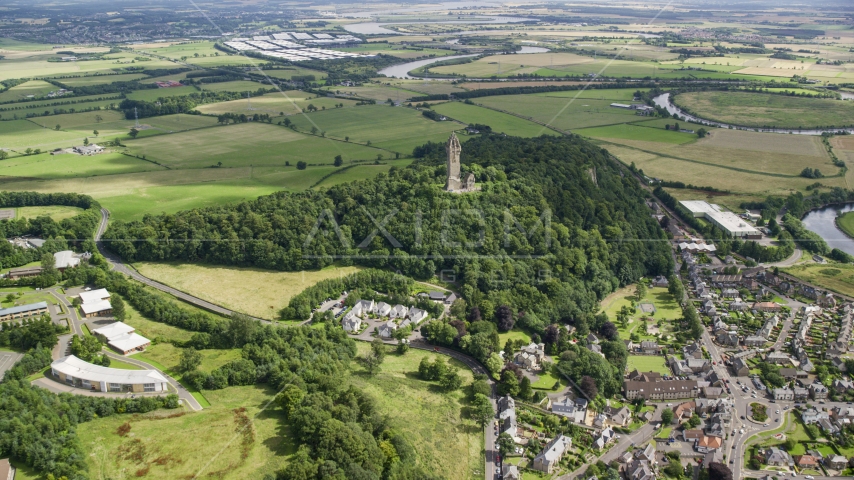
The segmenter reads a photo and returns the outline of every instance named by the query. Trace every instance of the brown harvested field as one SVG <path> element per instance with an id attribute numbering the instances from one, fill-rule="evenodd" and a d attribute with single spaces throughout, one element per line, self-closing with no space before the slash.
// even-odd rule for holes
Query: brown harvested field
<path id="1" fill-rule="evenodd" d="M 707 137 L 698 141 L 697 145 L 704 146 L 778 153 L 821 157 L 827 159 L 827 154 L 819 136 L 814 136 L 760 133 L 740 130 L 713 129 Z"/>
<path id="2" fill-rule="evenodd" d="M 464 89 L 469 90 L 492 89 L 496 88 L 513 87 L 547 86 L 583 85 L 590 82 L 562 81 L 555 81 L 551 82 L 539 81 L 521 81 L 519 82 L 507 81 L 505 82 L 468 82 L 457 85 Z"/>
<path id="3" fill-rule="evenodd" d="M 280 309 L 286 306 L 291 298 L 321 280 L 344 276 L 357 271 L 359 267 L 331 267 L 316 271 L 290 272 L 281 272 L 249 268 L 229 267 L 171 263 L 144 263 L 134 264 L 135 268 L 143 275 L 203 299 L 240 312 L 263 318 L 276 318 Z"/>

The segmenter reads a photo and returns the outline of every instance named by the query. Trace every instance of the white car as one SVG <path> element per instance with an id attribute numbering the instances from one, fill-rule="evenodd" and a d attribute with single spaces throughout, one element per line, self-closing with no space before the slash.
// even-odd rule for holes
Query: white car
<path id="1" fill-rule="evenodd" d="M 776 414 L 780 414 L 780 410 L 776 410 L 775 412 Z"/>

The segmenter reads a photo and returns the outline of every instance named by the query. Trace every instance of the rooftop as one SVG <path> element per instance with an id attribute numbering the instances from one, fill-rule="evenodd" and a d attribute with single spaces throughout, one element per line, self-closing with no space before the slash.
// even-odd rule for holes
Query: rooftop
<path id="1" fill-rule="evenodd" d="M 84 304 L 87 303 L 96 302 L 110 297 L 109 293 L 106 289 L 102 288 L 102 289 L 80 292 L 79 296 L 81 300 Z"/>
<path id="2" fill-rule="evenodd" d="M 49 308 L 47 302 L 39 302 L 37 303 L 29 304 L 0 309 L 0 316 L 2 316 L 14 314 Z"/>
<path id="3" fill-rule="evenodd" d="M 127 384 L 156 383 L 166 383 L 168 380 L 161 374 L 154 370 L 128 370 L 105 367 L 86 362 L 72 355 L 57 359 L 51 363 L 51 369 L 64 374 L 91 381 L 102 381 L 110 383 Z"/>

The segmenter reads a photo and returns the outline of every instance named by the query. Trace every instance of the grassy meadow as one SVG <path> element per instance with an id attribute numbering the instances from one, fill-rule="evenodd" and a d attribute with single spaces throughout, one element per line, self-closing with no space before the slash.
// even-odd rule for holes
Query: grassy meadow
<path id="1" fill-rule="evenodd" d="M 786 273 L 812 284 L 844 295 L 854 296 L 854 265 L 838 264 L 836 263 L 828 265 L 809 263 L 786 268 L 781 270 Z"/>
<path id="2" fill-rule="evenodd" d="M 63 206 L 34 206 L 32 207 L 20 207 L 16 208 L 16 218 L 23 218 L 32 219 L 43 216 L 47 216 L 58 222 L 62 220 L 76 216 L 84 210 L 77 207 Z"/>
<path id="3" fill-rule="evenodd" d="M 352 108 L 321 111 L 292 117 L 292 121 L 296 124 L 300 131 L 310 130 L 312 126 L 326 132 L 327 138 L 344 139 L 349 136 L 349 142 L 366 143 L 370 141 L 372 146 L 399 153 L 403 156 L 409 156 L 414 148 L 429 141 L 445 141 L 453 130 L 460 129 L 461 125 L 451 121 L 436 122 L 425 117 L 419 111 L 404 107 L 393 107 L 386 105 L 368 105 Z"/>
<path id="4" fill-rule="evenodd" d="M 387 355 L 379 373 L 374 376 L 369 376 L 358 368 L 351 377 L 351 382 L 373 396 L 381 414 L 388 415 L 394 428 L 404 434 L 418 453 L 420 463 L 426 470 L 449 480 L 466 480 L 477 476 L 477 472 L 483 472 L 483 429 L 462 413 L 468 402 L 463 391 L 448 393 L 441 391 L 436 383 L 423 381 L 417 376 L 418 366 L 422 358 L 435 356 L 429 352 L 414 349 L 401 356 L 391 353 Z M 464 385 L 471 383 L 473 376 L 470 370 L 456 361 L 450 362 L 458 367 Z M 367 343 L 359 342 L 360 354 L 370 348 Z"/>
<path id="5" fill-rule="evenodd" d="M 731 124 L 753 127 L 771 126 L 796 129 L 800 128 L 854 125 L 854 103 L 840 100 L 797 97 L 772 94 L 739 92 L 708 91 L 683 93 L 674 97 L 673 101 L 680 106 L 684 106 L 699 117 Z"/>
<path id="6" fill-rule="evenodd" d="M 346 107 L 354 106 L 356 102 L 352 100 L 323 97 L 296 90 L 287 90 L 289 91 L 269 93 L 261 96 L 250 95 L 249 99 L 242 99 L 201 105 L 196 109 L 204 114 L 217 115 L 226 113 L 245 114 L 267 114 L 273 116 L 300 114 L 311 105 L 319 109 L 335 109 L 335 105 L 342 104 Z M 256 83 L 252 92 L 263 86 Z"/>
<path id="7" fill-rule="evenodd" d="M 479 124 L 491 126 L 493 132 L 523 137 L 536 137 L 543 134 L 552 135 L 557 134 L 553 130 L 524 119 L 505 113 L 474 105 L 470 105 L 460 102 L 450 102 L 433 106 L 433 110 L 448 117 L 466 124 Z"/>
<path id="8" fill-rule="evenodd" d="M 291 298 L 305 289 L 324 279 L 345 276 L 358 270 L 358 267 L 329 267 L 318 271 L 280 272 L 250 268 L 231 267 L 170 263 L 146 263 L 134 264 L 135 268 L 143 275 L 198 297 L 240 312 L 263 318 L 272 319 L 276 318 L 280 309 L 286 306 Z"/>
<path id="9" fill-rule="evenodd" d="M 637 370 L 641 372 L 646 372 L 650 371 L 654 372 L 658 372 L 664 375 L 668 375 L 671 373 L 665 362 L 665 358 L 661 356 L 643 355 L 629 355 L 627 359 L 627 371 Z"/>

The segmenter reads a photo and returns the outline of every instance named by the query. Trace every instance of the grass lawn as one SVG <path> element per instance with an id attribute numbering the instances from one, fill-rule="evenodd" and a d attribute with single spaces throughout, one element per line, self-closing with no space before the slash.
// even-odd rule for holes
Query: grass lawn
<path id="1" fill-rule="evenodd" d="M 129 357 L 146 362 L 152 361 L 153 365 L 159 368 L 162 366 L 170 375 L 177 375 L 180 356 L 182 349 L 168 343 L 159 343 L 150 346 L 143 352 L 132 355 Z M 231 361 L 241 358 L 241 353 L 239 349 L 207 349 L 198 351 L 202 354 L 203 359 L 199 369 L 207 372 L 215 369 Z"/>
<path id="2" fill-rule="evenodd" d="M 500 347 L 502 349 L 508 340 L 522 340 L 528 345 L 531 341 L 531 337 L 525 332 L 519 329 L 514 329 L 503 333 L 499 333 L 499 343 Z"/>
<path id="3" fill-rule="evenodd" d="M 157 281 L 165 283 L 175 288 L 234 310 L 256 316 L 270 319 L 277 318 L 279 310 L 287 305 L 292 297 L 321 280 L 347 275 L 358 270 L 358 267 L 330 267 L 317 271 L 291 272 L 278 272 L 259 269 L 172 263 L 136 263 L 135 267 L 140 273 Z"/>
<path id="4" fill-rule="evenodd" d="M 422 358 L 435 356 L 429 352 L 414 349 L 402 356 L 391 353 L 387 355 L 379 373 L 374 376 L 368 376 L 360 369 L 351 376 L 351 382 L 376 398 L 379 412 L 389 416 L 392 427 L 403 433 L 419 455 L 419 463 L 435 475 L 452 480 L 476 478 L 483 472 L 483 429 L 462 413 L 468 403 L 462 390 L 445 394 L 436 383 L 420 380 L 417 375 L 418 366 Z M 452 361 L 459 368 L 465 386 L 472 381 L 472 372 L 457 362 Z M 359 342 L 360 352 L 365 352 L 370 347 L 367 343 Z"/>
<path id="5" fill-rule="evenodd" d="M 627 371 L 632 371 L 636 369 L 642 372 L 652 371 L 664 374 L 670 374 L 670 370 L 666 365 L 664 357 L 660 356 L 640 355 L 629 355 L 627 363 Z"/>
<path id="6" fill-rule="evenodd" d="M 670 435 L 673 429 L 673 427 L 664 427 L 660 429 L 660 431 L 656 434 L 655 438 L 669 438 Z"/>
<path id="7" fill-rule="evenodd" d="M 142 370 L 143 368 L 133 364 L 121 361 L 111 358 L 110 361 L 110 368 L 113 368 L 125 370 Z"/>
<path id="8" fill-rule="evenodd" d="M 524 137 L 536 137 L 544 134 L 549 135 L 557 134 L 552 130 L 524 119 L 511 115 L 475 105 L 470 105 L 460 102 L 450 102 L 433 106 L 433 110 L 441 114 L 467 124 L 480 124 L 490 126 L 495 133 L 504 133 L 510 135 Z"/>
<path id="9" fill-rule="evenodd" d="M 656 309 L 652 322 L 647 322 L 648 328 L 652 329 L 659 319 L 674 320 L 681 317 L 681 309 L 673 296 L 668 293 L 667 288 L 647 288 L 647 293 L 640 303 L 652 303 Z M 602 302 L 601 307 L 608 316 L 610 320 L 616 322 L 617 314 L 622 307 L 631 305 L 631 300 L 634 296 L 635 286 L 629 285 L 607 296 Z M 630 322 L 625 329 L 617 324 L 621 339 L 629 339 L 630 335 L 640 326 L 640 319 L 643 315 L 639 307 L 630 317 Z M 666 321 L 662 328 L 662 334 L 669 334 L 672 330 L 670 324 Z M 654 339 L 653 335 L 638 332 L 642 340 Z"/>
<path id="10" fill-rule="evenodd" d="M 89 156 L 81 156 L 69 154 L 55 155 L 44 153 L 36 155 L 13 157 L 3 161 L 0 165 L 0 173 L 7 181 L 19 179 L 55 179 L 59 180 L 77 177 L 81 178 L 116 174 L 142 172 L 166 169 L 149 162 L 112 152 Z"/>
<path id="11" fill-rule="evenodd" d="M 199 412 L 188 412 L 182 415 L 180 410 L 162 410 L 140 415 L 117 415 L 87 422 L 78 429 L 78 436 L 84 449 L 91 474 L 96 478 L 123 478 L 130 472 L 140 472 L 148 468 L 148 476 L 152 478 L 192 478 L 196 475 L 226 479 L 260 478 L 284 466 L 297 447 L 289 437 L 278 408 L 263 409 L 276 393 L 265 386 L 232 387 L 207 393 L 214 405 Z M 255 438 L 246 458 L 241 458 L 240 437 L 234 437 L 238 421 L 233 409 L 246 408 L 246 413 L 252 420 Z M 129 436 L 121 437 L 116 433 L 119 425 L 130 422 L 131 430 Z M 130 455 L 120 455 L 131 448 L 142 454 L 139 459 L 130 459 Z"/>
<path id="12" fill-rule="evenodd" d="M 775 126 L 782 128 L 791 128 L 823 126 L 841 126 L 854 124 L 854 104 L 840 100 L 811 98 L 759 93 L 723 91 L 708 91 L 678 94 L 673 100 L 678 105 L 687 107 L 692 112 L 702 118 L 751 127 Z"/>
<path id="13" fill-rule="evenodd" d="M 126 314 L 125 323 L 135 328 L 137 333 L 152 340 L 158 338 L 168 341 L 177 341 L 179 342 L 188 341 L 194 332 L 186 330 L 163 323 L 150 320 L 144 317 L 132 306 L 126 302 L 125 304 Z"/>
<path id="14" fill-rule="evenodd" d="M 560 379 L 551 373 L 543 373 L 538 375 L 537 381 L 532 383 L 532 388 L 542 390 L 553 390 L 556 384 L 560 383 L 562 385 L 569 383 L 564 379 Z"/>

